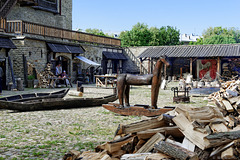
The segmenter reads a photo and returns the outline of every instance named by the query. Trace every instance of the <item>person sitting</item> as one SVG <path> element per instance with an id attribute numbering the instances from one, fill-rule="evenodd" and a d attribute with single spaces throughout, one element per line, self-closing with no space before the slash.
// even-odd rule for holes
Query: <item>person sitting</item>
<path id="1" fill-rule="evenodd" d="M 68 78 L 68 74 L 67 76 L 65 69 L 62 74 L 62 78 Z"/>
<path id="2" fill-rule="evenodd" d="M 55 75 L 59 77 L 60 77 L 62 73 L 62 69 L 61 64 L 58 64 L 56 67 L 56 74 Z"/>
<path id="3" fill-rule="evenodd" d="M 66 86 L 70 85 L 71 86 L 69 81 L 68 78 L 68 74 L 67 76 L 65 69 L 62 74 L 62 78 L 66 79 L 65 80 Z"/>

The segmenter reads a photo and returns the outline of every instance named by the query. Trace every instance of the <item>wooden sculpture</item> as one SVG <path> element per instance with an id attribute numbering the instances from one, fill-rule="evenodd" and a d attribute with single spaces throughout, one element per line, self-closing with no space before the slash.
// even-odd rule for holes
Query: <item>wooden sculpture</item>
<path id="1" fill-rule="evenodd" d="M 151 85 L 151 106 L 156 109 L 157 107 L 157 101 L 159 92 L 159 88 L 161 84 L 161 71 L 163 64 L 169 65 L 168 61 L 165 58 L 165 56 L 158 59 L 152 74 L 142 75 L 122 74 L 118 75 L 117 82 L 118 96 L 121 109 L 124 106 L 123 101 L 123 96 L 125 99 L 125 105 L 130 107 L 129 98 L 130 85 Z"/>

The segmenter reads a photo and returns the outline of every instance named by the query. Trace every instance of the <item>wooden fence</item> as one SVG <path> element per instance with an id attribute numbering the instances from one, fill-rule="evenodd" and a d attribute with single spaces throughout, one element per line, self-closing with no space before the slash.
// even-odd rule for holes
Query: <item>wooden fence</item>
<path id="1" fill-rule="evenodd" d="M 6 29 L 6 19 L 0 18 L 0 31 L 5 31 Z"/>
<path id="2" fill-rule="evenodd" d="M 108 45 L 117 46 L 121 46 L 121 40 L 119 39 L 108 37 L 100 36 L 82 32 L 80 32 L 69 30 L 53 27 L 47 26 L 29 22 L 18 20 L 13 20 L 15 21 L 9 20 L 7 22 L 7 27 L 6 32 L 11 33 L 22 34 L 20 35 L 27 34 L 40 35 L 42 36 L 59 38 L 64 39 L 74 40 L 82 42 L 86 42 L 93 43 Z"/>

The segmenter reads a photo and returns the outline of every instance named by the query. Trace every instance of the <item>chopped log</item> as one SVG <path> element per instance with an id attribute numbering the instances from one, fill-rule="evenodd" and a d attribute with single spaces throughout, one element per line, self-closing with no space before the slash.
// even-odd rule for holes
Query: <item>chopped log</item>
<path id="1" fill-rule="evenodd" d="M 239 139 L 240 137 L 240 130 L 237 131 L 227 132 L 214 133 L 207 136 L 204 138 L 206 139 L 210 142 L 211 146 L 216 147 L 217 147 L 230 142 L 233 140 Z"/>
<path id="2" fill-rule="evenodd" d="M 229 130 L 226 126 L 225 124 L 221 123 L 217 124 L 210 124 L 210 127 L 213 133 L 224 132 L 228 132 Z"/>
<path id="3" fill-rule="evenodd" d="M 223 103 L 225 107 L 228 112 L 234 112 L 234 109 L 229 101 L 225 100 L 222 100 L 222 104 Z"/>
<path id="4" fill-rule="evenodd" d="M 152 129 L 148 129 L 144 131 L 137 132 L 137 135 L 139 139 L 147 139 L 151 138 L 154 134 L 158 133 L 158 132 L 166 136 L 169 136 L 170 135 L 174 137 L 175 138 L 183 138 L 184 136 L 181 131 L 180 131 L 178 126 L 173 126 L 171 127 L 164 127 Z"/>
<path id="5" fill-rule="evenodd" d="M 189 121 L 200 120 L 209 120 L 217 118 L 223 119 L 223 115 L 220 111 L 219 109 L 214 106 L 198 107 L 190 107 L 182 106 L 180 107 L 182 108 L 178 107 L 174 110 L 180 114 L 181 113 L 187 117 Z"/>
<path id="6" fill-rule="evenodd" d="M 93 152 L 87 151 L 83 152 L 78 158 L 78 159 L 85 160 L 112 160 L 110 156 L 108 155 L 106 151 L 104 151 L 100 153 Z"/>
<path id="7" fill-rule="evenodd" d="M 240 99 L 240 97 L 236 96 L 238 97 L 232 97 L 227 100 L 232 104 L 233 104 L 239 101 Z"/>
<path id="8" fill-rule="evenodd" d="M 136 143 L 135 149 L 133 153 L 135 153 L 147 142 L 145 141 L 141 139 L 140 139 L 137 144 Z"/>
<path id="9" fill-rule="evenodd" d="M 138 154 L 126 154 L 121 157 L 121 160 L 171 160 L 173 159 L 169 156 L 162 153 L 142 153 Z"/>
<path id="10" fill-rule="evenodd" d="M 188 150 L 179 146 L 172 144 L 168 142 L 162 141 L 160 141 L 160 142 L 154 145 L 155 149 L 174 158 L 182 160 L 198 160 L 198 158 L 196 154 L 195 153 Z"/>
<path id="11" fill-rule="evenodd" d="M 152 138 L 149 139 L 136 153 L 145 153 L 150 151 L 154 148 L 154 144 L 155 144 L 160 141 L 165 139 L 165 136 L 160 133 L 156 133 L 153 137 L 152 135 Z"/>
<path id="12" fill-rule="evenodd" d="M 206 150 L 203 150 L 196 146 L 195 151 L 194 151 L 197 155 L 199 159 L 200 160 L 208 160 L 209 159 L 210 151 Z"/>
<path id="13" fill-rule="evenodd" d="M 145 160 L 147 156 L 151 154 L 152 153 L 143 153 L 139 154 L 126 154 L 122 156 L 120 160 Z"/>
<path id="14" fill-rule="evenodd" d="M 227 127 L 230 128 L 234 128 L 236 125 L 234 121 L 231 117 L 227 116 L 225 118 Z"/>
<path id="15" fill-rule="evenodd" d="M 183 140 L 182 145 L 182 147 L 190 151 L 194 152 L 195 148 L 195 144 L 192 143 L 189 139 L 185 137 Z"/>
<path id="16" fill-rule="evenodd" d="M 237 159 L 234 155 L 234 149 L 231 147 L 229 147 L 229 148 L 221 153 L 221 159 L 226 160 L 230 160 L 228 159 L 233 160 Z"/>
<path id="17" fill-rule="evenodd" d="M 234 144 L 234 141 L 231 142 L 225 145 L 220 146 L 213 151 L 211 153 L 209 157 L 212 157 L 216 155 L 230 147 Z"/>
<path id="18" fill-rule="evenodd" d="M 80 152 L 75 150 L 71 150 L 66 154 L 64 155 L 63 160 L 74 160 L 79 158 L 80 154 Z"/>
<path id="19" fill-rule="evenodd" d="M 125 151 L 127 152 L 125 153 L 133 153 L 135 149 L 135 145 L 136 146 L 138 142 L 138 138 L 139 137 L 135 136 L 132 141 L 129 142 L 121 147 L 122 150 Z"/>
<path id="20" fill-rule="evenodd" d="M 222 102 L 217 99 L 214 99 L 215 104 L 220 110 L 224 116 L 227 114 L 226 108 L 225 107 Z"/>
<path id="21" fill-rule="evenodd" d="M 133 123 L 126 125 L 119 125 L 119 126 L 116 132 L 116 135 L 126 134 L 133 133 L 141 131 L 148 129 L 158 128 L 161 127 L 168 126 L 168 124 L 164 118 L 166 116 L 162 115 L 160 117 L 156 117 L 148 120 L 144 120 L 139 122 Z"/>
<path id="22" fill-rule="evenodd" d="M 111 158 L 116 158 L 120 159 L 122 156 L 122 155 L 126 154 L 126 151 L 122 150 L 118 150 L 118 151 L 111 153 Z"/>
<path id="23" fill-rule="evenodd" d="M 146 160 L 170 160 L 173 159 L 169 156 L 165 154 L 161 153 L 155 153 L 148 155 L 146 158 Z"/>
<path id="24" fill-rule="evenodd" d="M 181 129 L 182 133 L 194 144 L 196 145 L 203 150 L 207 148 L 209 146 L 209 142 L 207 140 L 203 140 L 205 139 L 203 138 L 209 134 L 199 132 L 194 130 L 194 129 L 191 123 L 183 114 L 181 114 L 177 115 L 174 119 L 173 117 L 173 120 L 177 126 Z"/>
<path id="25" fill-rule="evenodd" d="M 105 147 L 105 151 L 106 149 L 108 153 L 111 154 L 114 152 L 119 151 L 117 150 L 121 150 L 121 147 L 125 144 L 133 140 L 134 137 L 130 136 L 125 136 L 127 137 L 124 137 L 121 139 L 120 140 L 107 142 L 107 143 Z"/>

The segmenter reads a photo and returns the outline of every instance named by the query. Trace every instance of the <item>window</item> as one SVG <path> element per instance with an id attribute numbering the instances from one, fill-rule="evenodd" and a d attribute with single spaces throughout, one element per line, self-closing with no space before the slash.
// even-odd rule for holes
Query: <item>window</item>
<path id="1" fill-rule="evenodd" d="M 39 9 L 40 9 L 52 12 L 54 13 L 58 13 L 58 3 L 57 1 L 59 0 L 37 0 L 37 2 L 38 6 L 34 6 L 34 8 Z"/>

